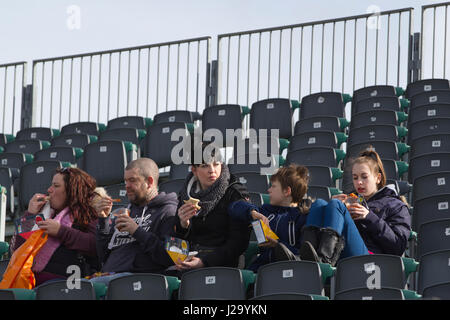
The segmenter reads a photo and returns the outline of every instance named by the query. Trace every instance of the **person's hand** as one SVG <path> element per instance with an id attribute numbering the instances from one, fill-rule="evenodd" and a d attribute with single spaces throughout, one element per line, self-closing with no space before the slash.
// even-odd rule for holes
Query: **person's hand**
<path id="1" fill-rule="evenodd" d="M 45 231 L 49 236 L 53 236 L 54 237 L 57 235 L 60 228 L 60 224 L 58 221 L 51 219 L 47 219 L 42 221 L 37 222 L 37 224 L 40 229 Z"/>
<path id="2" fill-rule="evenodd" d="M 178 264 L 177 262 L 176 265 L 177 270 L 184 270 L 195 269 L 204 267 L 204 265 L 201 259 L 197 257 L 193 256 L 186 258 L 184 261 L 178 260 Z"/>
<path id="3" fill-rule="evenodd" d="M 118 231 L 123 232 L 128 232 L 132 236 L 139 226 L 136 223 L 129 215 L 125 214 L 120 214 L 116 219 L 115 225 Z"/>
<path id="4" fill-rule="evenodd" d="M 267 242 L 259 244 L 260 247 L 269 248 L 273 248 L 277 246 L 278 242 L 279 241 L 268 236 L 266 236 Z"/>
<path id="5" fill-rule="evenodd" d="M 363 206 L 357 203 L 356 203 L 349 206 L 348 210 L 353 220 L 358 220 L 365 219 L 367 215 L 369 212 L 369 210 Z"/>
<path id="6" fill-rule="evenodd" d="M 338 195 L 334 195 L 333 194 L 332 199 L 336 199 L 341 201 L 344 202 L 345 202 L 348 197 L 346 194 L 336 194 Z"/>
<path id="7" fill-rule="evenodd" d="M 180 223 L 183 228 L 186 229 L 188 228 L 190 221 L 189 221 L 197 212 L 197 210 L 194 205 L 193 205 L 189 203 L 185 203 L 178 209 L 178 213 L 177 213 L 180 219 Z"/>
<path id="8" fill-rule="evenodd" d="M 111 212 L 113 203 L 111 198 L 109 197 L 104 197 L 99 200 L 95 201 L 96 202 L 92 205 L 96 212 L 98 217 L 106 218 Z"/>
<path id="9" fill-rule="evenodd" d="M 255 220 L 261 220 L 263 221 L 265 225 L 269 226 L 269 222 L 270 223 L 267 217 L 260 213 L 255 210 L 252 210 L 251 213 L 252 218 Z"/>
<path id="10" fill-rule="evenodd" d="M 31 214 L 36 214 L 40 212 L 47 201 L 47 196 L 46 194 L 36 193 L 30 200 L 28 206 L 28 212 L 33 213 Z"/>

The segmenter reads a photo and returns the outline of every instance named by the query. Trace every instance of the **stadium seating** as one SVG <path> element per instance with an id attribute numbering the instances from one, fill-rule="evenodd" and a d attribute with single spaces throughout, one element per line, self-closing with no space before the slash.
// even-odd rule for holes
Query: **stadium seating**
<path id="1" fill-rule="evenodd" d="M 71 134 L 84 134 L 96 136 L 100 136 L 98 135 L 107 128 L 106 127 L 105 125 L 101 123 L 89 122 L 74 122 L 66 125 L 61 128 L 61 132 L 60 134 L 61 136 Z"/>
<path id="2" fill-rule="evenodd" d="M 308 133 L 314 131 L 325 131 L 340 132 L 344 132 L 349 125 L 351 123 L 344 118 L 335 117 L 331 116 L 319 116 L 321 117 L 316 117 L 304 119 L 300 120 L 295 123 L 294 130 L 294 135 L 304 133 Z"/>
<path id="3" fill-rule="evenodd" d="M 191 165 L 189 164 L 181 164 L 177 165 L 173 165 L 170 167 L 169 178 L 170 180 L 181 179 L 185 179 L 187 176 L 191 171 L 190 169 Z"/>
<path id="4" fill-rule="evenodd" d="M 413 230 L 418 231 L 423 224 L 436 220 L 445 219 L 450 219 L 450 205 L 449 207 L 450 198 L 448 194 L 442 194 L 444 195 L 431 196 L 418 200 L 414 202 L 414 211 L 412 217 L 412 222 Z"/>
<path id="5" fill-rule="evenodd" d="M 124 117 L 119 117 L 109 120 L 107 125 L 108 129 L 121 128 L 126 128 L 147 129 L 152 123 L 152 119 L 139 116 L 122 116 Z"/>
<path id="6" fill-rule="evenodd" d="M 59 130 L 55 129 L 48 128 L 42 127 L 30 127 L 32 128 L 27 128 L 20 130 L 16 133 L 16 140 L 39 140 L 50 141 L 55 137 L 59 136 L 60 132 Z"/>
<path id="7" fill-rule="evenodd" d="M 387 159 L 392 159 L 397 161 L 402 160 L 403 155 L 409 152 L 410 146 L 404 143 L 387 140 L 373 140 L 373 141 L 354 144 L 348 147 L 346 152 L 347 158 L 353 158 L 359 155 L 361 151 L 368 149 L 372 149 L 376 151 L 380 156 L 380 158 Z"/>
<path id="8" fill-rule="evenodd" d="M 44 283 L 40 285 L 35 288 L 36 294 L 36 300 L 95 300 L 96 296 L 93 284 L 87 280 L 81 278 L 78 283 L 74 283 L 74 288 L 68 288 L 67 281 L 65 280 L 49 282 Z M 79 288 L 75 287 L 79 283 Z"/>
<path id="9" fill-rule="evenodd" d="M 382 288 L 374 290 L 375 289 L 361 288 L 352 289 L 341 291 L 335 295 L 334 300 L 406 300 L 402 290 L 397 288 Z"/>
<path id="10" fill-rule="evenodd" d="M 252 172 L 239 172 L 234 174 L 237 179 L 241 184 L 245 185 L 248 191 L 253 192 L 262 193 L 266 193 L 270 186 L 270 182 L 269 177 L 268 175 L 264 175 L 260 173 Z"/>
<path id="11" fill-rule="evenodd" d="M 415 140 L 428 135 L 441 135 L 449 133 L 450 123 L 450 118 L 436 118 L 434 119 L 430 119 L 419 121 L 409 125 L 408 130 L 408 136 L 407 140 L 410 145 L 414 144 Z"/>
<path id="12" fill-rule="evenodd" d="M 397 112 L 404 111 L 407 106 L 406 100 L 399 99 L 398 97 L 372 97 L 362 100 L 361 100 L 352 105 L 352 115 L 364 112 L 378 110 L 389 110 Z"/>
<path id="13" fill-rule="evenodd" d="M 429 253 L 437 251 L 446 250 L 450 250 L 450 219 L 441 219 L 428 222 L 421 224 L 418 230 L 418 234 L 417 251 L 416 259 L 420 261 L 422 256 Z"/>
<path id="14" fill-rule="evenodd" d="M 408 114 L 401 112 L 397 112 L 389 110 L 374 110 L 372 111 L 360 112 L 351 116 L 350 130 L 356 128 L 363 127 L 369 125 L 389 125 L 398 126 L 404 123 L 408 120 Z"/>
<path id="15" fill-rule="evenodd" d="M 345 104 L 351 100 L 351 98 L 349 95 L 343 94 L 336 92 L 318 92 L 320 93 L 311 94 L 303 97 L 301 101 L 300 108 L 300 119 L 303 119 L 321 116 L 331 116 L 343 118 L 345 115 Z"/>
<path id="16" fill-rule="evenodd" d="M 408 127 L 419 121 L 426 120 L 434 118 L 450 118 L 450 104 L 433 104 L 431 105 L 419 106 L 415 108 L 410 110 L 408 114 Z"/>
<path id="17" fill-rule="evenodd" d="M 428 287 L 423 290 L 423 298 L 426 299 L 435 299 L 446 300 L 450 300 L 450 282 L 446 282 L 448 283 L 444 283 L 433 285 Z"/>
<path id="18" fill-rule="evenodd" d="M 12 153 L 10 152 L 21 153 L 33 154 L 37 152 L 44 149 L 50 147 L 50 143 L 49 141 L 39 140 L 32 140 L 28 139 L 30 140 L 15 140 L 9 143 L 5 146 L 5 152 Z"/>
<path id="19" fill-rule="evenodd" d="M 417 292 L 422 295 L 426 289 L 434 286 L 441 285 L 445 284 L 450 282 L 450 271 L 449 264 L 450 254 L 450 250 L 444 250 L 442 251 L 432 252 L 422 256 L 420 261 L 418 275 L 418 287 Z"/>
<path id="20" fill-rule="evenodd" d="M 53 146 L 39 151 L 34 154 L 34 161 L 50 161 L 55 160 L 57 161 L 68 162 L 74 165 L 78 165 L 83 155 L 83 149 L 66 146 Z"/>
<path id="21" fill-rule="evenodd" d="M 386 125 L 372 125 L 356 128 L 352 128 L 349 133 L 348 141 L 347 142 L 347 146 L 350 147 L 355 144 L 368 143 L 373 140 L 385 140 L 389 141 L 400 142 L 405 137 L 407 133 L 407 129 L 403 127 L 398 126 Z"/>
<path id="22" fill-rule="evenodd" d="M 428 174 L 418 178 L 414 180 L 414 184 L 412 198 L 414 202 L 433 196 L 448 194 L 450 193 L 450 183 L 449 185 L 450 177 L 450 172 L 442 172 L 438 173 Z"/>
<path id="23" fill-rule="evenodd" d="M 389 85 L 376 85 L 370 86 L 363 87 L 353 91 L 352 98 L 352 103 L 356 103 L 360 101 L 368 98 L 379 97 L 398 97 L 404 94 L 404 90 L 400 87 L 396 87 Z"/>
<path id="24" fill-rule="evenodd" d="M 14 216 L 15 208 L 15 204 L 14 199 L 15 193 L 13 177 L 12 173 L 10 168 L 4 167 L 0 167 L 0 185 L 4 187 L 6 190 L 7 201 L 6 205 L 6 209 Z"/>
<path id="25" fill-rule="evenodd" d="M 54 146 L 66 146 L 79 148 L 84 149 L 87 144 L 93 143 L 98 141 L 98 137 L 94 135 L 91 135 L 79 133 L 74 133 L 76 134 L 67 134 L 56 137 L 51 141 L 51 145 Z"/>
<path id="26" fill-rule="evenodd" d="M 306 166 L 315 165 L 331 167 L 339 167 L 340 163 L 345 157 L 345 152 L 340 149 L 336 149 L 328 147 L 312 147 L 308 148 L 299 149 L 294 151 L 288 152 L 285 164 L 288 165 L 294 163 Z"/>
<path id="27" fill-rule="evenodd" d="M 412 158 L 431 153 L 443 153 L 450 152 L 450 134 L 441 134 L 437 135 L 429 135 L 418 138 L 411 143 L 411 149 L 408 156 L 412 159 Z"/>
<path id="28" fill-rule="evenodd" d="M 325 166 L 307 166 L 309 173 L 309 185 L 321 186 L 336 187 L 337 180 L 342 178 L 343 174 L 343 171 L 337 168 L 333 168 Z"/>
<path id="29" fill-rule="evenodd" d="M 173 192 L 177 194 L 179 193 L 184 185 L 185 181 L 185 179 L 176 179 L 174 180 L 170 180 L 162 182 L 158 185 L 159 192 L 164 192 L 169 193 Z"/>
<path id="30" fill-rule="evenodd" d="M 121 200 L 118 202 L 113 203 L 113 210 L 117 207 L 122 207 L 128 205 L 129 201 L 127 196 L 125 183 L 120 183 L 111 185 L 104 186 L 104 187 L 108 195 L 113 199 Z"/>
<path id="31" fill-rule="evenodd" d="M 289 140 L 288 152 L 293 151 L 304 148 L 311 147 L 323 147 L 340 148 L 342 143 L 347 142 L 347 135 L 341 132 L 325 131 L 315 131 L 313 132 L 307 132 L 294 135 Z"/>
<path id="32" fill-rule="evenodd" d="M 404 94 L 404 95 L 407 99 L 411 99 L 414 96 L 421 93 L 436 90 L 443 90 L 450 89 L 449 80 L 445 79 L 422 79 L 424 80 L 420 80 L 409 83 Z"/>
<path id="33" fill-rule="evenodd" d="M 155 114 L 153 118 L 153 125 L 156 124 L 164 123 L 177 122 L 192 123 L 201 117 L 199 113 L 197 112 L 193 112 L 186 110 L 171 110 L 173 111 L 168 111 Z"/>
<path id="34" fill-rule="evenodd" d="M 15 140 L 15 136 L 11 134 L 0 133 L 0 147 L 5 147 L 7 143 L 11 142 Z"/>
<path id="35" fill-rule="evenodd" d="M 432 91 L 423 92 L 415 95 L 410 98 L 410 112 L 416 108 L 422 106 L 429 105 L 442 104 L 446 104 L 450 103 L 450 89 L 436 90 L 433 89 Z"/>
<path id="36" fill-rule="evenodd" d="M 450 153 L 432 153 L 412 158 L 409 160 L 409 164 L 408 181 L 412 184 L 416 178 L 423 176 L 427 174 L 436 173 L 446 171 L 450 171 Z"/>

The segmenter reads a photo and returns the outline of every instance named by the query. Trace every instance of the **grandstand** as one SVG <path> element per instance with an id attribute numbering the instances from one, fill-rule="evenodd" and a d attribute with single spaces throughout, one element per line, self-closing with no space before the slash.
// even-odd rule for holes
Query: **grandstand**
<path id="1" fill-rule="evenodd" d="M 375 16 L 369 14 L 217 35 L 217 57 L 212 58 L 210 36 L 134 47 L 35 60 L 31 63 L 32 79 L 27 79 L 27 62 L 16 62 L 0 65 L 0 109 L 4 118 L 0 141 L 0 182 L 1 188 L 0 245 L 0 276 L 6 267 L 9 257 L 6 243 L 14 232 L 14 221 L 25 210 L 31 195 L 47 191 L 54 169 L 60 166 L 77 166 L 88 172 L 114 197 L 126 202 L 123 174 L 127 162 L 140 157 L 151 157 L 161 168 L 160 190 L 177 193 L 190 168 L 173 162 L 172 151 L 182 139 L 215 128 L 226 138 L 226 129 L 239 130 L 222 150 L 230 169 L 248 188 L 256 204 L 267 203 L 270 170 L 291 163 L 303 164 L 310 169 L 311 179 L 308 196 L 329 200 L 334 194 L 354 192 L 351 179 L 345 169 L 351 157 L 367 147 L 375 148 L 383 160 L 388 179 L 409 202 L 413 225 L 408 248 L 404 256 L 376 255 L 343 259 L 335 267 L 304 261 L 279 262 L 265 266 L 256 274 L 245 269 L 257 253 L 256 239 L 252 238 L 240 268 L 207 268 L 187 273 L 180 279 L 151 274 L 137 274 L 112 281 L 108 288 L 82 281 L 82 291 L 65 290 L 65 281 L 41 286 L 36 292 L 24 290 L 0 291 L 0 299 L 137 299 L 324 300 L 380 300 L 450 299 L 450 83 L 446 63 L 446 45 L 437 45 L 447 34 L 447 15 L 449 3 L 422 6 L 420 31 L 413 30 L 412 20 L 416 13 L 412 7 L 381 12 Z M 265 130 L 277 132 L 275 136 L 259 136 L 253 142 L 250 132 Z M 136 281 L 142 285 L 143 291 L 132 290 Z M 170 138 L 175 131 L 180 134 L 177 142 Z M 236 148 L 237 142 L 245 146 L 239 153 Z M 446 13 L 444 21 L 438 20 L 438 14 Z M 254 154 L 258 154 L 256 162 L 248 162 Z M 376 289 L 367 286 L 373 279 Z"/>

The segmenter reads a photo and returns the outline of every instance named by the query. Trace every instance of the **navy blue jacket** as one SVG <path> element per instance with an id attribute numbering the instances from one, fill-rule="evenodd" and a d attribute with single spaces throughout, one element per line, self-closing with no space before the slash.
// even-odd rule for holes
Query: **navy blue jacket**
<path id="1" fill-rule="evenodd" d="M 355 224 L 369 251 L 379 254 L 385 254 L 402 255 L 406 249 L 411 229 L 411 217 L 407 205 L 401 201 L 396 192 L 388 186 L 381 189 L 366 202 L 370 213 L 362 220 L 356 220 Z"/>
<path id="2" fill-rule="evenodd" d="M 270 228 L 279 237 L 279 241 L 288 247 L 293 253 L 297 255 L 301 244 L 301 229 L 306 222 L 307 215 L 302 213 L 298 207 L 290 207 L 274 206 L 269 204 L 265 204 L 260 207 L 258 207 L 250 203 L 242 201 L 238 201 L 232 203 L 228 208 L 228 212 L 233 218 L 250 223 L 252 222 L 251 211 L 255 210 L 266 216 L 270 222 Z M 273 250 L 265 248 L 261 248 L 261 254 L 249 268 L 251 270 L 257 271 L 259 266 L 272 262 L 271 256 Z"/>

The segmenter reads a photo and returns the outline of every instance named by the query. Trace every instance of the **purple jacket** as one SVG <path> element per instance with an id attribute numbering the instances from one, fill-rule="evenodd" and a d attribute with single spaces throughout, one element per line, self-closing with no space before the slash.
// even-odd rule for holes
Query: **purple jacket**
<path id="1" fill-rule="evenodd" d="M 364 220 L 356 220 L 355 223 L 369 251 L 378 254 L 383 254 L 402 255 L 406 249 L 411 230 L 411 219 L 408 207 L 405 203 L 401 201 L 396 192 L 388 185 L 381 189 L 366 202 L 369 209 L 369 213 Z"/>

